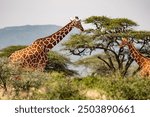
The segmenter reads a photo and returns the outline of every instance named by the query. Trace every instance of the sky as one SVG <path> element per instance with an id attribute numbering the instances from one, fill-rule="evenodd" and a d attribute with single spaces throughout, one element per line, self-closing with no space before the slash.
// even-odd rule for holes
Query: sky
<path id="1" fill-rule="evenodd" d="M 52 24 L 63 26 L 67 24 L 69 21 L 70 17 L 77 16 L 83 20 L 88 17 L 93 16 L 106 16 L 112 18 L 127 18 L 132 20 L 138 23 L 139 24 L 138 29 L 143 30 L 150 30 L 150 0 L 0 0 L 0 28 L 2 28 L 10 26 L 33 25 Z M 86 24 L 83 25 L 86 27 Z"/>

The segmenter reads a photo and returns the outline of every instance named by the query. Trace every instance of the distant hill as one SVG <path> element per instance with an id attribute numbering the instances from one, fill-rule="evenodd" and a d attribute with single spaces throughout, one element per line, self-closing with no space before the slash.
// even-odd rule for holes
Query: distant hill
<path id="1" fill-rule="evenodd" d="M 37 39 L 41 37 L 44 37 L 50 35 L 55 32 L 61 28 L 61 26 L 53 25 L 27 25 L 23 26 L 20 26 L 8 27 L 0 29 L 0 49 L 1 49 L 8 46 L 13 45 L 28 45 L 30 44 Z M 69 34 L 74 33 L 78 31 L 74 30 Z M 58 47 L 60 45 L 59 43 Z"/>

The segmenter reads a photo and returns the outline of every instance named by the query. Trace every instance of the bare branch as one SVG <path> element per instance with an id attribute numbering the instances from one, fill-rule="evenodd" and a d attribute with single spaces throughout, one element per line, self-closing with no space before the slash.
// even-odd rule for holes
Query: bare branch
<path id="1" fill-rule="evenodd" d="M 111 65 L 110 67 L 109 63 L 99 56 L 96 58 L 99 58 L 101 60 L 111 69 Z"/>

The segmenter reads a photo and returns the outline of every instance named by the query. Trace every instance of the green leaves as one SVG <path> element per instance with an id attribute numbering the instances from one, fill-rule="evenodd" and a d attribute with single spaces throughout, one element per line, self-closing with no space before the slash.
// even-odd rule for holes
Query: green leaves
<path id="1" fill-rule="evenodd" d="M 17 45 L 19 46 L 10 46 L 5 48 L 1 50 L 0 51 L 0 57 L 9 57 L 12 53 L 16 51 L 24 48 L 28 46 Z"/>
<path id="2" fill-rule="evenodd" d="M 126 18 L 109 18 L 105 16 L 92 16 L 88 18 L 83 21 L 88 24 L 89 23 L 93 24 L 96 28 L 96 29 L 100 29 L 101 31 L 104 30 L 115 30 L 119 29 L 126 28 L 126 29 L 134 26 L 137 26 L 137 23 L 133 21 Z"/>
<path id="3" fill-rule="evenodd" d="M 146 39 L 150 39 L 150 31 L 131 31 L 130 33 L 129 31 L 129 35 L 128 33 L 129 37 L 135 38 L 134 39 L 138 40 L 142 39 L 142 40 Z"/>
<path id="4" fill-rule="evenodd" d="M 109 23 L 110 24 L 106 26 L 106 29 L 115 29 L 122 28 L 126 28 L 126 29 L 130 27 L 137 26 L 137 24 L 133 21 L 126 18 L 113 18 L 115 19 L 111 19 Z"/>
<path id="5" fill-rule="evenodd" d="M 90 46 L 91 45 L 92 47 L 93 43 L 93 40 L 91 36 L 90 35 L 80 34 L 74 34 L 76 35 L 72 35 L 68 41 L 63 44 L 66 46 L 68 47 L 66 48 L 74 48 L 83 47 Z"/>
<path id="6" fill-rule="evenodd" d="M 83 21 L 86 23 L 90 23 L 96 26 L 97 29 L 100 29 L 108 25 L 109 25 L 109 23 L 111 19 L 105 16 L 92 16 Z"/>
<path id="7" fill-rule="evenodd" d="M 77 72 L 73 70 L 71 70 L 67 67 L 70 65 L 74 65 L 73 64 L 70 60 L 70 59 L 63 55 L 53 51 L 50 51 L 48 54 L 48 63 L 46 67 L 46 71 L 50 71 L 48 72 L 52 71 L 50 72 L 55 71 L 62 72 L 66 75 L 72 75 L 77 74 Z"/>

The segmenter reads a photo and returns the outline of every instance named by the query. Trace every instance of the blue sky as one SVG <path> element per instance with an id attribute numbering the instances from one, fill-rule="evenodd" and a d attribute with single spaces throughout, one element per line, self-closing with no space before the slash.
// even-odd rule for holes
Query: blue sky
<path id="1" fill-rule="evenodd" d="M 68 23 L 70 17 L 74 16 L 78 16 L 82 19 L 95 15 L 100 16 L 104 15 L 113 18 L 119 18 L 117 17 L 124 18 L 122 17 L 128 18 L 136 22 L 140 25 L 138 28 L 144 30 L 150 30 L 150 17 L 149 13 L 150 9 L 149 4 L 150 6 L 150 0 L 0 0 L 0 28 L 6 27 L 9 26 L 32 25 L 39 24 L 54 24 L 63 26 L 67 23 Z"/>

